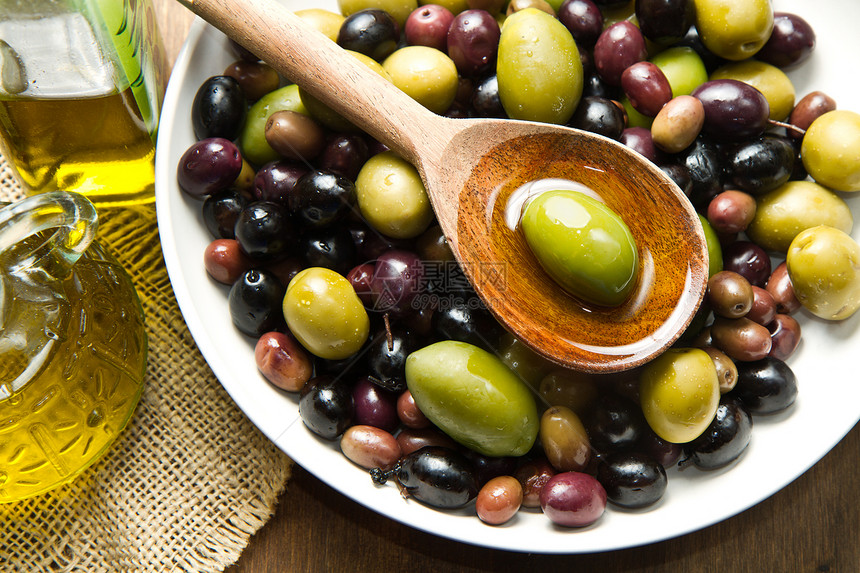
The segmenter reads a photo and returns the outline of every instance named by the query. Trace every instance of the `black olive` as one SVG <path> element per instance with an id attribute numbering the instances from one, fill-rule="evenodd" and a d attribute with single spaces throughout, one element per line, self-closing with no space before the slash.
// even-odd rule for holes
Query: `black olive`
<path id="1" fill-rule="evenodd" d="M 635 445 L 646 432 L 647 424 L 638 404 L 627 398 L 614 394 L 607 394 L 600 397 L 595 407 L 585 416 L 583 421 L 592 447 L 602 453 L 609 453 L 629 448 Z"/>
<path id="2" fill-rule="evenodd" d="M 440 446 L 426 446 L 401 458 L 390 472 L 383 472 L 377 469 L 371 471 L 371 475 L 375 483 L 382 484 L 391 476 L 395 477 L 406 493 L 417 500 L 434 507 L 446 509 L 463 507 L 477 496 L 478 489 L 471 463 L 464 455 L 454 450 Z"/>
<path id="3" fill-rule="evenodd" d="M 685 446 L 685 452 L 691 461 L 698 467 L 704 469 L 714 469 L 722 467 L 738 458 L 748 446 L 752 432 L 752 417 L 744 408 L 738 399 L 725 395 L 721 399 L 714 419 L 706 430 L 697 438 Z"/>
<path id="4" fill-rule="evenodd" d="M 739 189 L 754 195 L 761 195 L 777 188 L 789 180 L 793 172 L 796 152 L 793 145 L 787 138 L 774 135 L 768 135 L 740 144 L 727 146 L 724 150 L 724 166 L 726 182 Z"/>
<path id="5" fill-rule="evenodd" d="M 250 336 L 258 337 L 267 332 L 279 329 L 284 326 L 282 306 L 285 290 L 284 286 L 275 275 L 267 271 L 259 269 L 252 269 L 247 271 L 232 285 L 228 297 L 229 310 L 233 324 L 242 332 Z"/>
<path id="6" fill-rule="evenodd" d="M 237 80 L 229 76 L 213 76 L 206 80 L 197 91 L 192 104 L 192 124 L 194 132 L 198 140 L 214 137 L 221 137 L 233 141 L 238 135 L 244 123 L 247 107 L 246 99 L 240 85 Z"/>
<path id="7" fill-rule="evenodd" d="M 249 204 L 243 209 L 238 218 L 234 230 L 236 239 L 245 253 L 253 259 L 260 261 L 272 261 L 283 257 L 292 243 L 292 227 L 287 212 L 280 204 L 268 201 L 256 201 Z"/>
<path id="8" fill-rule="evenodd" d="M 227 189 L 205 197 L 202 207 L 202 214 L 205 225 L 215 239 L 235 239 L 234 228 L 240 214 L 248 202 L 240 192 L 234 189 Z"/>
<path id="9" fill-rule="evenodd" d="M 339 436 L 352 425 L 354 414 L 354 406 L 352 388 L 341 379 L 326 375 L 311 378 L 302 389 L 299 402 L 299 413 L 303 422 L 311 431 L 325 439 L 332 440 Z"/>
<path id="10" fill-rule="evenodd" d="M 302 234 L 296 249 L 303 254 L 304 260 L 308 267 L 323 267 L 336 271 L 345 277 L 356 264 L 356 249 L 352 236 L 348 230 L 341 227 L 325 229 L 311 229 Z"/>
<path id="11" fill-rule="evenodd" d="M 606 491 L 607 499 L 614 504 L 628 508 L 641 508 L 652 504 L 661 499 L 667 489 L 667 478 L 664 467 L 646 454 L 638 452 L 616 452 L 602 459 L 598 467 L 596 477 Z"/>
<path id="12" fill-rule="evenodd" d="M 796 398 L 798 390 L 795 374 L 784 361 L 771 357 L 752 362 L 738 362 L 738 381 L 731 393 L 740 399 L 747 410 L 753 414 L 767 414 L 781 411 L 793 404 Z"/>

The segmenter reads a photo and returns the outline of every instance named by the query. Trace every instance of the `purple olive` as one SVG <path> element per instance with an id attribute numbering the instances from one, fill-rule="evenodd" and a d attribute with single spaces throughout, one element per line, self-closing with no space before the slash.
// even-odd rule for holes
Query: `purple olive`
<path id="1" fill-rule="evenodd" d="M 447 51 L 449 56 L 454 62 L 459 72 L 465 76 L 477 76 L 489 70 L 496 60 L 500 36 L 500 28 L 496 19 L 488 12 L 484 10 L 466 10 L 455 17 L 448 32 L 447 41 Z"/>
<path id="2" fill-rule="evenodd" d="M 767 126 L 770 108 L 766 98 L 761 92 L 749 84 L 736 80 L 724 79 L 705 82 L 694 90 L 691 94 L 702 102 L 705 112 L 703 132 L 720 141 L 738 141 L 755 137 L 761 134 Z"/>
<path id="3" fill-rule="evenodd" d="M 617 86 L 621 85 L 621 78 L 623 71 L 633 64 L 647 59 L 647 51 L 644 38 L 639 28 L 630 22 L 625 20 L 611 25 L 602 32 L 594 47 L 594 63 L 598 72 L 603 80 L 610 85 Z"/>
<path id="4" fill-rule="evenodd" d="M 242 158 L 238 147 L 227 139 L 216 137 L 204 139 L 195 143 L 185 151 L 180 160 L 177 172 L 177 178 L 180 188 L 189 195 L 197 199 L 202 199 L 206 196 L 229 187 L 237 178 L 242 168 Z"/>
<path id="5" fill-rule="evenodd" d="M 603 16 L 597 5 L 591 0 L 564 0 L 557 12 L 557 17 L 568 29 L 578 45 L 587 48 L 593 47 L 603 30 Z"/>
<path id="6" fill-rule="evenodd" d="M 579 472 L 571 471 L 559 473 L 550 478 L 542 487 L 540 493 L 540 505 L 544 513 L 556 524 L 571 527 L 579 527 L 589 525 L 597 520 L 603 513 L 606 507 L 607 497 L 604 487 L 593 476 Z"/>
<path id="7" fill-rule="evenodd" d="M 641 30 L 644 36 L 650 40 L 660 44 L 670 44 L 678 42 L 686 35 L 694 20 L 694 0 L 637 0 L 635 4 L 635 13 Z"/>
<path id="8" fill-rule="evenodd" d="M 764 249 L 754 243 L 747 241 L 737 241 L 723 248 L 724 269 L 736 272 L 745 278 L 754 286 L 765 287 L 771 274 L 771 261 Z"/>
<path id="9" fill-rule="evenodd" d="M 807 21 L 794 14 L 782 12 L 774 12 L 773 30 L 770 37 L 763 47 L 756 54 L 756 58 L 760 60 L 778 67 L 786 67 L 793 66 L 807 59 L 814 49 L 816 38 L 814 31 Z"/>
<path id="10" fill-rule="evenodd" d="M 354 416 L 354 423 L 372 426 L 391 432 L 398 426 L 399 422 L 397 411 L 397 394 L 382 388 L 372 382 L 368 378 L 362 377 L 353 388 Z"/>
<path id="11" fill-rule="evenodd" d="M 409 251 L 401 250 L 389 250 L 380 256 L 376 261 L 371 285 L 374 301 L 374 309 L 380 312 L 390 312 L 395 313 L 408 311 L 414 298 L 423 290 L 423 263 L 417 255 Z"/>
<path id="12" fill-rule="evenodd" d="M 656 116 L 666 103 L 672 99 L 672 90 L 668 80 L 662 71 L 655 64 L 643 61 L 634 63 L 623 71 L 621 78 L 621 85 L 631 104 L 635 109 L 644 115 L 651 117 Z"/>
<path id="13" fill-rule="evenodd" d="M 453 13 L 446 8 L 437 4 L 427 4 L 412 11 L 405 21 L 404 32 L 406 40 L 409 45 L 419 45 L 431 47 L 444 52 L 447 52 L 447 38 L 448 32 L 454 19 Z"/>
<path id="14" fill-rule="evenodd" d="M 361 168 L 370 156 L 367 142 L 362 136 L 354 134 L 343 134 L 332 137 L 327 143 L 318 159 L 317 164 L 320 169 L 330 171 L 344 176 L 354 181 Z"/>
<path id="15" fill-rule="evenodd" d="M 623 144 L 644 156 L 648 160 L 655 164 L 660 162 L 662 158 L 662 152 L 655 146 L 649 129 L 642 127 L 630 127 L 623 130 L 619 140 Z"/>
<path id="16" fill-rule="evenodd" d="M 255 175 L 253 195 L 255 199 L 271 201 L 285 204 L 297 181 L 310 170 L 304 164 L 289 160 L 279 160 L 267 164 L 260 168 Z"/>

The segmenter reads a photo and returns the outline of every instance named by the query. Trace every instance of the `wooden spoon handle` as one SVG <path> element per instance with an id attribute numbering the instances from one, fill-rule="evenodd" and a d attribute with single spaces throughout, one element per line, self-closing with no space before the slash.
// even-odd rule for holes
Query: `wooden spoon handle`
<path id="1" fill-rule="evenodd" d="M 177 0 L 189 9 L 261 58 L 290 80 L 296 83 L 334 110 L 414 164 L 423 156 L 439 157 L 452 134 L 450 120 L 432 113 L 322 34 L 303 23 L 302 19 L 276 0 Z"/>

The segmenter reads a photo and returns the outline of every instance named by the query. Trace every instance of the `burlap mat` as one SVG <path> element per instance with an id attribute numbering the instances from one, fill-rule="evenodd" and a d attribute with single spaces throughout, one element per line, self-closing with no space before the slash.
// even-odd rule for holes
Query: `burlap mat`
<path id="1" fill-rule="evenodd" d="M 161 255 L 153 206 L 101 213 L 99 241 L 110 249 L 131 274 L 143 306 L 149 334 L 148 372 L 142 399 L 128 427 L 105 458 L 69 484 L 40 497 L 0 506 L 0 572 L 19 573 L 71 571 L 102 572 L 216 572 L 235 562 L 251 536 L 269 519 L 290 475 L 291 461 L 251 424 L 214 377 L 193 342 L 177 306 Z M 0 201 L 21 197 L 20 190 L 7 164 L 0 156 Z"/>

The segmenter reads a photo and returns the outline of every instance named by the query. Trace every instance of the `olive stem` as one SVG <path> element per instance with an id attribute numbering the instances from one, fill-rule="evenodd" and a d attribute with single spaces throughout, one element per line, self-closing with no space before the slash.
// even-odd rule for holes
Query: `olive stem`
<path id="1" fill-rule="evenodd" d="M 387 344 L 389 352 L 393 352 L 394 348 L 393 334 L 392 332 L 390 323 L 389 314 L 385 313 L 383 316 L 384 326 L 385 324 L 386 336 Z"/>
<path id="2" fill-rule="evenodd" d="M 801 136 L 805 135 L 806 131 L 792 124 L 769 119 L 768 122 L 769 124 L 777 127 L 781 127 L 787 130 L 792 131 Z"/>

